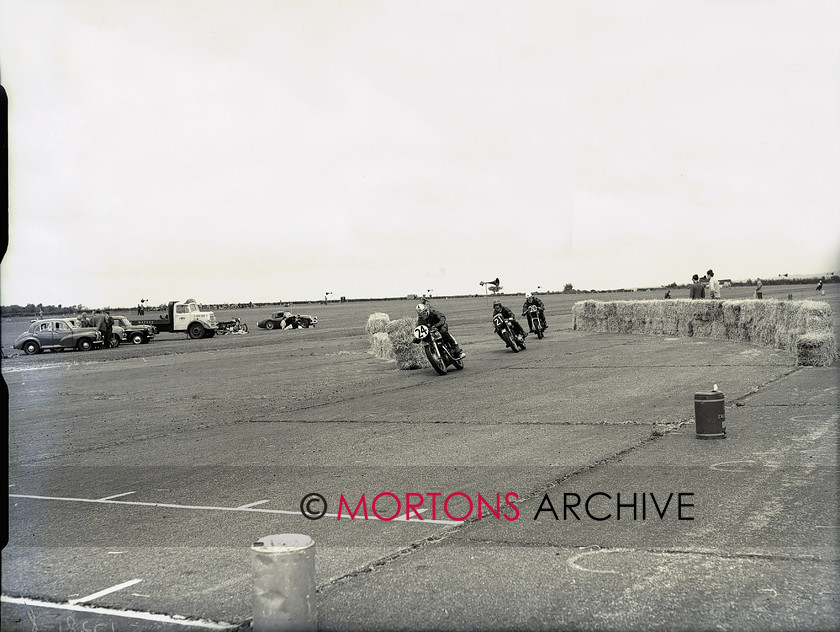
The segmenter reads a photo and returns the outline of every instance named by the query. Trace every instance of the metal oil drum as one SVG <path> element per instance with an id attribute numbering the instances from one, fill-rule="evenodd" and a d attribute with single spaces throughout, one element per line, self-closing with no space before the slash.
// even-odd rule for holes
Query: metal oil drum
<path id="1" fill-rule="evenodd" d="M 721 439 L 726 437 L 725 421 L 724 394 L 718 391 L 703 393 L 695 393 L 694 403 L 695 412 L 696 439 Z"/>

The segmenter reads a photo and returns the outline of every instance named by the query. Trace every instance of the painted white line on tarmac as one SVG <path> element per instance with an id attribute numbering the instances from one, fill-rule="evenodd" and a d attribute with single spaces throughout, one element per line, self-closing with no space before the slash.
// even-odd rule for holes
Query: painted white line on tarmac
<path id="1" fill-rule="evenodd" d="M 134 619 L 179 625 L 189 627 L 217 630 L 232 630 L 240 626 L 230 623 L 220 622 L 198 619 L 190 619 L 176 615 L 171 616 L 137 611 L 129 611 L 100 607 L 73 604 L 69 603 L 55 603 L 27 598 L 11 597 L 4 595 L 0 595 L 0 601 L 8 603 L 41 608 L 62 610 Z"/>
<path id="2" fill-rule="evenodd" d="M 97 592 L 87 596 L 69 600 L 68 603 L 73 605 L 93 600 L 105 595 L 118 591 L 138 583 L 142 581 L 142 579 L 134 579 Z"/>
<path id="3" fill-rule="evenodd" d="M 136 493 L 135 491 L 129 491 L 131 492 L 127 492 L 120 494 L 118 494 L 100 499 L 101 500 L 110 500 L 121 497 L 129 495 Z"/>
<path id="4" fill-rule="evenodd" d="M 270 501 L 266 499 L 266 500 L 257 501 L 252 503 L 239 506 L 237 509 L 245 509 L 259 505 L 269 502 Z"/>
<path id="5" fill-rule="evenodd" d="M 165 503 L 156 503 L 136 501 L 127 501 L 100 499 L 93 499 L 66 497 L 56 497 L 20 494 L 9 494 L 9 497 L 42 500 L 103 504 L 109 504 L 195 510 L 237 512 L 244 512 L 263 513 L 302 516 L 299 510 L 264 509 L 246 506 L 242 507 L 227 507 L 192 505 L 184 505 Z M 454 525 L 460 524 L 464 521 L 413 518 L 408 520 L 402 519 L 403 522 L 413 522 Z M 366 520 L 369 522 L 392 522 L 375 519 Z M 338 517 L 338 514 L 324 514 L 324 517 Z M 398 517 L 391 521 L 401 520 Z"/>

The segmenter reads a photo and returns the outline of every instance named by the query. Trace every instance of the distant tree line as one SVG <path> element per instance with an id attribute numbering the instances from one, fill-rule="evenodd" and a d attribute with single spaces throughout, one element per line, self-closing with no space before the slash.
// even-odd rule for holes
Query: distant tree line
<path id="1" fill-rule="evenodd" d="M 93 310 L 82 304 L 69 306 L 36 304 L 29 303 L 25 306 L 18 305 L 0 306 L 0 314 L 5 317 L 22 316 L 32 317 L 66 316 Z M 833 274 L 822 276 L 789 278 L 784 275 L 762 279 L 763 286 L 778 285 L 815 285 L 822 279 L 824 283 L 840 283 L 840 275 Z M 655 291 L 663 288 L 659 286 L 633 289 L 583 290 L 574 289 L 572 283 L 566 283 L 562 292 L 552 291 L 543 291 L 538 294 L 547 295 L 560 293 L 569 294 L 631 292 L 648 290 Z M 255 308 L 269 306 L 291 306 L 293 301 L 276 301 L 278 302 L 248 303 L 235 303 L 201 304 L 204 308 L 211 309 Z M 744 287 L 756 285 L 754 278 L 740 281 L 731 281 L 731 287 Z M 346 299 L 341 302 L 357 302 L 387 300 L 392 299 L 379 297 L 375 298 Z M 691 283 L 678 284 L 674 282 L 663 287 L 667 289 L 689 288 Z M 100 309 L 118 312 L 127 312 L 137 308 L 120 308 L 105 306 Z M 166 310 L 166 304 L 157 306 L 145 305 L 145 311 Z M 450 297 L 455 298 L 473 296 L 478 298 L 479 294 L 463 294 Z M 299 301 L 298 304 L 306 304 L 318 301 Z M 391 297 L 394 300 L 408 297 Z"/>

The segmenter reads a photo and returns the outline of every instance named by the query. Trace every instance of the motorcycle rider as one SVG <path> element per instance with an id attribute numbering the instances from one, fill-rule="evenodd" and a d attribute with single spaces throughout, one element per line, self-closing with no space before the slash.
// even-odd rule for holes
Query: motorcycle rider
<path id="1" fill-rule="evenodd" d="M 548 327 L 545 319 L 543 302 L 538 298 L 529 292 L 525 294 L 526 301 L 523 305 L 522 315 L 526 316 L 528 310 L 531 305 L 536 305 L 538 308 L 538 315 L 543 329 L 547 329 Z"/>
<path id="2" fill-rule="evenodd" d="M 501 301 L 498 299 L 494 299 L 493 304 L 494 315 L 499 313 L 507 320 L 511 321 L 511 327 L 515 335 L 519 335 L 524 339 L 527 335 L 521 325 L 516 319 L 512 310 L 502 305 Z M 500 331 L 496 328 L 496 333 L 504 340 Z"/>
<path id="3" fill-rule="evenodd" d="M 446 317 L 440 311 L 433 309 L 426 303 L 421 303 L 416 306 L 418 317 L 416 325 L 434 326 L 441 334 L 444 343 L 452 348 L 454 354 L 456 359 L 462 359 L 467 356 L 462 350 L 455 339 L 450 335 L 446 321 Z M 419 339 L 415 338 L 413 343 L 419 343 Z"/>

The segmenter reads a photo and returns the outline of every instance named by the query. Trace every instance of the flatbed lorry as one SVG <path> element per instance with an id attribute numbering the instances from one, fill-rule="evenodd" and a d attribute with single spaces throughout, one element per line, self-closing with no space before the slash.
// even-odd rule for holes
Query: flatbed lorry
<path id="1" fill-rule="evenodd" d="M 169 301 L 167 308 L 167 315 L 162 315 L 157 319 L 143 319 L 131 320 L 132 324 L 154 326 L 158 333 L 163 332 L 173 333 L 182 332 L 187 334 L 191 338 L 195 339 L 215 336 L 218 330 L 218 321 L 213 311 L 204 311 L 194 299 L 188 299 L 184 301 Z"/>

